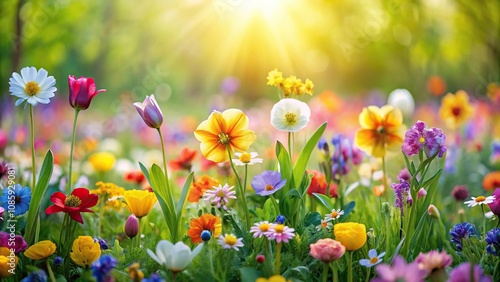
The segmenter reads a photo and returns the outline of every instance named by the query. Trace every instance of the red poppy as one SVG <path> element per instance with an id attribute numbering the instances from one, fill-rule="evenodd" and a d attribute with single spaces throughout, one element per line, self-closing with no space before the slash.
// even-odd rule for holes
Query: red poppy
<path id="1" fill-rule="evenodd" d="M 51 195 L 50 199 L 54 204 L 46 209 L 46 214 L 48 215 L 60 212 L 68 213 L 71 218 L 79 223 L 83 224 L 83 220 L 80 212 L 94 212 L 88 208 L 90 208 L 96 205 L 98 201 L 98 195 L 94 194 L 90 194 L 88 189 L 84 188 L 76 188 L 69 197 L 61 192 L 56 192 Z"/>
<path id="2" fill-rule="evenodd" d="M 326 195 L 326 192 L 327 184 L 325 176 L 320 171 L 314 170 L 307 170 L 308 175 L 309 174 L 313 174 L 310 185 L 309 186 L 307 192 L 312 197 L 314 192 L 315 193 Z M 337 185 L 331 182 L 330 187 L 330 196 L 335 198 L 338 197 L 337 192 Z"/>
<path id="3" fill-rule="evenodd" d="M 185 170 L 190 171 L 192 166 L 192 162 L 196 155 L 197 151 L 189 149 L 190 148 L 183 148 L 180 153 L 179 157 L 177 159 L 169 161 L 169 166 L 174 170 Z"/>
<path id="4" fill-rule="evenodd" d="M 133 182 L 139 185 L 140 184 L 142 184 L 145 179 L 145 177 L 141 171 L 131 171 L 126 173 L 125 172 L 124 179 L 128 182 Z"/>

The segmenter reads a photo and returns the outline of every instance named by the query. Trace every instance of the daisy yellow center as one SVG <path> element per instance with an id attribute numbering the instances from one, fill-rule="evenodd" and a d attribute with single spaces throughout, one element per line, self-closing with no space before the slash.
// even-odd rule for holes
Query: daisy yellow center
<path id="1" fill-rule="evenodd" d="M 237 242 L 237 238 L 235 236 L 231 235 L 226 235 L 225 238 L 225 243 L 232 246 L 233 245 Z"/>
<path id="2" fill-rule="evenodd" d="M 26 82 L 25 89 L 25 93 L 30 96 L 33 96 L 39 93 L 41 89 L 37 82 L 35 81 L 31 81 L 27 83 Z"/>
<path id="3" fill-rule="evenodd" d="M 424 137 L 420 137 L 419 140 L 419 142 L 423 144 L 424 142 L 425 144 L 425 138 Z"/>
<path id="4" fill-rule="evenodd" d="M 378 126 L 377 129 L 377 133 L 382 134 L 386 133 L 385 132 L 385 128 L 382 126 Z"/>
<path id="5" fill-rule="evenodd" d="M 486 197 L 482 196 L 478 196 L 478 198 L 477 196 L 475 200 L 477 203 L 484 202 L 486 199 Z"/>
<path id="6" fill-rule="evenodd" d="M 229 143 L 230 139 L 228 135 L 226 133 L 222 132 L 218 134 L 218 138 L 219 138 L 218 142 L 221 144 L 225 145 Z"/>
<path id="7" fill-rule="evenodd" d="M 269 230 L 270 225 L 266 223 L 264 223 L 259 226 L 259 227 L 262 232 L 265 232 Z"/>
<path id="8" fill-rule="evenodd" d="M 243 152 L 239 158 L 239 160 L 243 163 L 250 163 L 251 159 L 251 158 L 250 154 L 245 152 L 244 154 Z"/>
<path id="9" fill-rule="evenodd" d="M 370 259 L 370 263 L 373 264 L 377 263 L 379 259 L 377 258 L 379 257 L 374 257 Z"/>
<path id="10" fill-rule="evenodd" d="M 322 222 L 322 226 L 325 227 L 327 226 L 327 222 Z"/>
<path id="11" fill-rule="evenodd" d="M 224 197 L 226 195 L 224 191 L 221 190 L 217 192 L 216 195 L 218 197 Z"/>
<path id="12" fill-rule="evenodd" d="M 285 116 L 286 121 L 289 125 L 293 125 L 297 122 L 297 118 L 296 114 L 292 113 L 286 113 Z"/>
<path id="13" fill-rule="evenodd" d="M 338 216 L 338 212 L 334 211 L 331 213 L 332 218 L 336 218 Z"/>
<path id="14" fill-rule="evenodd" d="M 280 225 L 276 225 L 274 229 L 276 233 L 283 233 L 284 231 L 284 225 L 282 224 L 278 224 Z"/>
<path id="15" fill-rule="evenodd" d="M 65 206 L 72 207 L 78 207 L 82 202 L 80 198 L 76 196 L 72 195 L 70 195 L 70 196 L 66 198 L 65 203 L 64 201 Z"/>
<path id="16" fill-rule="evenodd" d="M 267 184 L 265 188 L 265 190 L 270 191 L 274 189 L 273 185 L 269 184 Z"/>

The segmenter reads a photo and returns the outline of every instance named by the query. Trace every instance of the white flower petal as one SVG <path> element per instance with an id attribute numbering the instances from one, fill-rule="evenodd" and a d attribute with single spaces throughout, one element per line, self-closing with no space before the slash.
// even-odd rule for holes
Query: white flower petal
<path id="1" fill-rule="evenodd" d="M 21 76 L 23 80 L 23 81 L 25 84 L 30 81 L 29 76 L 30 68 L 28 67 L 24 67 L 26 68 L 21 69 Z"/>
<path id="2" fill-rule="evenodd" d="M 35 78 L 35 81 L 39 83 L 40 83 L 47 78 L 48 73 L 45 69 L 41 68 L 38 72 Z"/>
<path id="3" fill-rule="evenodd" d="M 25 82 L 24 83 L 23 79 L 18 73 L 14 72 L 12 76 L 12 77 L 15 81 L 18 84 L 22 87 L 24 88 Z"/>

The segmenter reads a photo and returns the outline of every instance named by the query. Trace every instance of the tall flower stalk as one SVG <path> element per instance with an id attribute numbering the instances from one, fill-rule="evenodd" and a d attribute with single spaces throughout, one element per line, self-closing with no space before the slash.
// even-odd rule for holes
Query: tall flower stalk
<path id="1" fill-rule="evenodd" d="M 34 136 L 34 121 L 33 110 L 33 106 L 31 103 L 29 107 L 30 111 L 30 142 L 31 146 L 32 164 L 32 190 L 36 190 L 36 160 L 35 155 Z"/>
<path id="2" fill-rule="evenodd" d="M 72 136 L 70 152 L 69 167 L 69 171 L 67 187 L 67 192 L 68 196 L 71 192 L 72 184 L 72 176 L 73 162 L 74 146 L 76 134 L 76 131 L 77 121 L 80 110 L 76 109 L 75 112 L 73 123 Z"/>

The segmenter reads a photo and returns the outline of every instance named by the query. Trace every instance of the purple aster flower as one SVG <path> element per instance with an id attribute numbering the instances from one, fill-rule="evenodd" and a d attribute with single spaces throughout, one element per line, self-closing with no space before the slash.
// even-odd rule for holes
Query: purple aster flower
<path id="1" fill-rule="evenodd" d="M 416 154 L 418 154 L 421 149 L 425 151 L 427 158 L 439 152 L 438 155 L 441 158 L 446 151 L 446 147 L 443 145 L 447 137 L 442 133 L 441 129 L 435 128 L 426 129 L 426 124 L 422 121 L 418 121 L 406 132 L 404 142 L 402 146 L 402 150 L 406 155 L 410 156 Z"/>
<path id="2" fill-rule="evenodd" d="M 98 242 L 100 246 L 101 250 L 105 250 L 109 249 L 109 247 L 106 241 L 103 239 L 99 237 L 95 237 L 97 238 L 94 238 L 94 242 Z"/>
<path id="3" fill-rule="evenodd" d="M 471 266 L 470 262 L 466 262 L 461 264 L 455 268 L 450 272 L 450 276 L 448 282 L 490 282 L 492 281 L 491 277 L 487 276 L 484 274 L 480 265 L 475 265 L 473 269 L 474 269 L 474 280 L 472 281 L 470 280 L 471 272 Z"/>
<path id="4" fill-rule="evenodd" d="M 91 268 L 93 277 L 96 278 L 97 282 L 104 282 L 113 281 L 112 278 L 113 278 L 111 272 L 117 266 L 118 262 L 113 256 L 109 255 L 102 255 L 98 260 L 93 263 L 90 267 Z"/>
<path id="5" fill-rule="evenodd" d="M 376 271 L 379 276 L 371 281 L 373 282 L 394 282 L 398 281 L 415 282 L 423 282 L 426 276 L 426 271 L 420 269 L 417 263 L 415 262 L 406 265 L 404 258 L 398 255 L 394 260 L 392 267 L 387 264 L 381 264 L 376 267 Z"/>
<path id="6" fill-rule="evenodd" d="M 466 222 L 462 222 L 464 223 L 459 223 L 457 224 L 450 230 L 451 240 L 452 243 L 455 243 L 456 248 L 460 251 L 462 251 L 462 239 L 472 236 L 476 235 L 476 231 L 474 225 L 471 224 Z"/>
<path id="7" fill-rule="evenodd" d="M 329 146 L 327 140 L 323 137 L 322 136 L 318 142 L 317 147 L 319 150 L 323 150 L 325 153 L 329 153 Z"/>
<path id="8" fill-rule="evenodd" d="M 469 197 L 469 193 L 466 186 L 464 185 L 458 185 L 454 187 L 451 193 L 453 197 L 454 197 L 456 201 L 460 201 L 460 202 L 468 198 Z"/>
<path id="9" fill-rule="evenodd" d="M 8 240 L 10 239 L 10 234 L 4 231 L 0 232 L 0 247 L 5 247 L 10 249 L 13 248 L 15 253 L 16 254 L 20 253 L 28 248 L 28 246 L 24 239 L 21 235 L 15 235 L 14 240 L 12 241 Z M 11 243 L 13 242 L 14 244 Z"/>
<path id="10" fill-rule="evenodd" d="M 410 173 L 407 168 L 403 168 L 400 172 L 398 176 L 398 180 L 403 180 L 409 183 L 411 182 L 412 177 Z"/>
<path id="11" fill-rule="evenodd" d="M 489 244 L 486 248 L 487 252 L 493 255 L 497 256 L 499 255 L 500 247 L 500 228 L 495 228 L 490 231 L 486 233 L 486 236 L 485 241 Z"/>
<path id="12" fill-rule="evenodd" d="M 410 187 L 409 183 L 404 180 L 400 180 L 400 183 L 394 183 L 391 185 L 394 190 L 396 196 L 395 203 L 395 207 L 399 208 L 401 212 L 401 216 L 404 216 L 404 203 L 412 205 L 412 199 L 410 193 Z"/>
<path id="13" fill-rule="evenodd" d="M 257 194 L 263 196 L 267 196 L 272 194 L 281 189 L 286 183 L 286 179 L 282 179 L 280 172 L 267 170 L 260 174 L 255 176 L 254 177 L 251 184 L 256 193 Z"/>
<path id="14" fill-rule="evenodd" d="M 203 198 L 206 202 L 211 204 L 213 206 L 217 206 L 217 208 L 222 208 L 227 211 L 226 203 L 227 204 L 229 199 L 236 199 L 235 192 L 236 194 L 236 192 L 232 190 L 235 186 L 230 186 L 226 183 L 223 187 L 222 185 L 217 186 L 213 186 L 211 190 L 206 190 L 204 194 L 203 193 Z"/>

